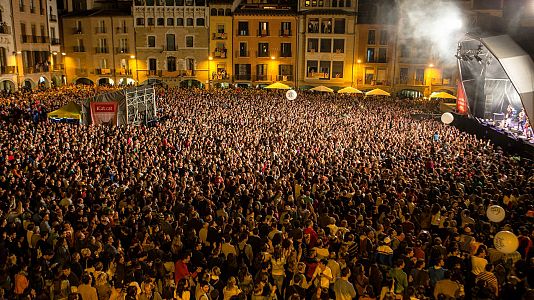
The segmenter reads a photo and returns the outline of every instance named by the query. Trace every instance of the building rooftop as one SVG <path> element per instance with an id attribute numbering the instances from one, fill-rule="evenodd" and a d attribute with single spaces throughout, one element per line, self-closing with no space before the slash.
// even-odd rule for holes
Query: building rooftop
<path id="1" fill-rule="evenodd" d="M 113 16 L 131 16 L 131 9 L 112 9 L 106 8 L 104 9 L 94 9 L 83 11 L 77 11 L 69 13 L 63 15 L 63 18 L 84 17 L 90 17 Z"/>
<path id="2" fill-rule="evenodd" d="M 323 8 L 319 9 L 313 9 L 305 10 L 301 11 L 302 14 L 307 15 L 357 15 L 357 13 L 355 9 L 353 11 L 341 9 L 334 9 Z"/>

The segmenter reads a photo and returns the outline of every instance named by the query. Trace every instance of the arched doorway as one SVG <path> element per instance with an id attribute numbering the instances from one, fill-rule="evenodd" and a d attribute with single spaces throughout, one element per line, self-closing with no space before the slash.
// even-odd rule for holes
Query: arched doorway
<path id="1" fill-rule="evenodd" d="M 75 84 L 80 85 L 94 85 L 94 82 L 87 78 L 78 78 L 75 83 Z"/>
<path id="2" fill-rule="evenodd" d="M 131 78 L 121 78 L 118 83 L 120 86 L 129 85 L 135 85 L 135 80 L 134 80 Z"/>
<path id="3" fill-rule="evenodd" d="M 52 79 L 52 86 L 54 87 L 58 87 L 62 85 L 62 82 L 61 77 L 57 76 L 53 76 Z"/>
<path id="4" fill-rule="evenodd" d="M 199 80 L 194 79 L 190 79 L 188 80 L 184 80 L 180 82 L 180 87 L 183 88 L 204 88 L 204 84 L 199 81 Z"/>
<path id="5" fill-rule="evenodd" d="M 41 89 L 45 89 L 50 87 L 50 82 L 45 76 L 41 76 L 38 81 L 38 87 Z"/>
<path id="6" fill-rule="evenodd" d="M 28 90 L 32 90 L 34 85 L 33 81 L 31 79 L 27 79 L 23 81 L 22 88 Z"/>
<path id="7" fill-rule="evenodd" d="M 9 80 L 4 80 L 0 82 L 0 91 L 13 92 L 15 91 L 15 84 L 13 81 Z"/>
<path id="8" fill-rule="evenodd" d="M 112 86 L 114 85 L 114 81 L 110 78 L 100 78 L 98 81 L 98 85 L 103 86 L 108 85 Z"/>

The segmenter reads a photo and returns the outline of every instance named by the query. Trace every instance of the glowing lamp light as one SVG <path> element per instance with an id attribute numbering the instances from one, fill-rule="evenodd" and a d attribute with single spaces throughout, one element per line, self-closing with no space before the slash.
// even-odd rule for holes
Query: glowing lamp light
<path id="1" fill-rule="evenodd" d="M 15 52 L 18 54 L 19 54 L 23 53 L 20 51 Z"/>
<path id="2" fill-rule="evenodd" d="M 66 53 L 64 52 L 60 53 L 64 56 L 66 56 Z"/>
<path id="3" fill-rule="evenodd" d="M 211 61 L 213 60 L 213 57 L 211 56 L 210 55 L 208 59 Z"/>
<path id="4" fill-rule="evenodd" d="M 57 55 L 57 52 L 54 52 L 51 54 L 56 55 Z"/>
<path id="5" fill-rule="evenodd" d="M 357 63 L 361 63 L 362 61 L 363 60 L 359 59 L 358 58 Z"/>
<path id="6" fill-rule="evenodd" d="M 274 60 L 275 58 L 275 56 L 271 56 L 271 59 Z"/>
<path id="7" fill-rule="evenodd" d="M 429 67 L 432 68 L 434 67 L 434 64 L 429 64 Z"/>
<path id="8" fill-rule="evenodd" d="M 135 56 L 133 55 L 130 56 L 131 59 L 135 59 Z"/>

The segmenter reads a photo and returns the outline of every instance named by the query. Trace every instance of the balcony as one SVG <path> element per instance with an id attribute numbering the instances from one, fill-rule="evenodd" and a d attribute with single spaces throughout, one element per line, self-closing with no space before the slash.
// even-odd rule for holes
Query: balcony
<path id="1" fill-rule="evenodd" d="M 227 49 L 223 49 L 225 48 L 221 49 L 215 49 L 215 51 L 213 53 L 213 57 L 218 58 L 227 58 Z"/>
<path id="2" fill-rule="evenodd" d="M 270 34 L 269 30 L 258 30 L 258 37 L 265 37 L 270 36 Z"/>
<path id="3" fill-rule="evenodd" d="M 30 13 L 35 13 L 36 12 L 36 8 L 34 7 L 30 7 Z"/>
<path id="4" fill-rule="evenodd" d="M 257 75 L 253 76 L 253 81 L 272 81 L 272 76 L 271 76 L 264 74 L 259 74 L 261 75 Z"/>
<path id="5" fill-rule="evenodd" d="M 48 43 L 50 42 L 50 38 L 47 36 L 38 36 L 37 38 L 40 44 L 41 43 Z"/>
<path id="6" fill-rule="evenodd" d="M 306 77 L 312 79 L 328 80 L 330 79 L 330 75 L 329 73 L 317 72 L 308 72 Z"/>
<path id="7" fill-rule="evenodd" d="M 235 56 L 236 58 L 238 57 L 242 57 L 246 58 L 250 57 L 249 51 L 243 50 L 239 50 L 235 52 Z"/>
<path id="8" fill-rule="evenodd" d="M 79 68 L 75 69 L 75 74 L 78 76 L 87 76 L 88 74 L 88 70 L 84 68 Z"/>
<path id="9" fill-rule="evenodd" d="M 50 21 L 55 22 L 57 22 L 57 15 L 54 15 L 53 14 L 49 15 L 49 17 Z"/>
<path id="10" fill-rule="evenodd" d="M 106 28 L 104 27 L 97 27 L 96 29 L 96 33 L 98 34 L 102 34 L 106 33 Z"/>
<path id="11" fill-rule="evenodd" d="M 53 65 L 53 66 L 52 70 L 57 72 L 65 70 L 64 69 L 64 64 L 57 64 Z"/>
<path id="12" fill-rule="evenodd" d="M 227 38 L 227 34 L 225 33 L 213 33 L 212 35 L 212 39 L 215 40 L 226 40 Z"/>
<path id="13" fill-rule="evenodd" d="M 0 66 L 0 74 L 15 74 L 16 72 L 16 67 L 14 66 Z"/>
<path id="14" fill-rule="evenodd" d="M 293 75 L 278 75 L 276 80 L 279 81 L 292 81 L 294 80 Z"/>
<path id="15" fill-rule="evenodd" d="M 115 69 L 102 68 L 98 68 L 100 69 L 95 69 L 95 74 L 98 75 L 110 75 L 114 74 Z"/>
<path id="16" fill-rule="evenodd" d="M 106 47 L 97 47 L 96 46 L 95 51 L 98 54 L 102 54 L 109 53 L 109 49 Z"/>
<path id="17" fill-rule="evenodd" d="M 440 85 L 447 86 L 452 86 L 453 80 L 449 78 L 438 79 L 434 78 L 430 81 L 433 83 L 431 84 L 436 86 Z"/>
<path id="18" fill-rule="evenodd" d="M 163 47 L 163 51 L 178 51 L 177 48 L 179 48 L 175 45 L 166 45 Z"/>
<path id="19" fill-rule="evenodd" d="M 121 69 L 117 71 L 117 75 L 132 75 L 132 71 L 129 69 Z"/>
<path id="20" fill-rule="evenodd" d="M 256 57 L 259 58 L 270 58 L 271 54 L 270 56 L 270 51 L 257 51 L 256 53 Z"/>
<path id="21" fill-rule="evenodd" d="M 126 27 L 117 27 L 116 30 L 117 34 L 126 34 L 128 31 Z"/>
<path id="22" fill-rule="evenodd" d="M 148 76 L 155 76 L 162 77 L 163 73 L 163 71 L 161 70 L 147 70 L 148 74 Z"/>
<path id="23" fill-rule="evenodd" d="M 23 69 L 24 73 L 27 74 L 31 74 L 45 72 L 49 72 L 49 66 L 47 65 L 41 64 L 37 64 L 34 66 L 24 66 Z"/>
<path id="24" fill-rule="evenodd" d="M 2 24 L 4 25 L 0 26 L 0 34 L 11 34 L 11 27 L 6 25 L 7 24 Z"/>
<path id="25" fill-rule="evenodd" d="M 116 50 L 116 54 L 125 54 L 129 53 L 128 48 L 126 47 L 117 47 Z"/>
<path id="26" fill-rule="evenodd" d="M 219 72 L 220 73 L 213 72 L 212 77 L 211 75 L 211 80 L 218 81 L 230 80 L 230 76 L 228 74 Z"/>
<path id="27" fill-rule="evenodd" d="M 82 28 L 73 28 L 73 34 L 83 34 Z"/>
<path id="28" fill-rule="evenodd" d="M 237 35 L 240 36 L 249 36 L 249 31 L 247 30 L 238 30 Z"/>
<path id="29" fill-rule="evenodd" d="M 285 51 L 280 53 L 280 57 L 284 58 L 288 58 L 292 57 L 292 52 L 289 52 Z"/>
<path id="30" fill-rule="evenodd" d="M 73 52 L 85 52 L 85 49 L 83 45 L 79 46 L 74 46 L 73 48 Z"/>
<path id="31" fill-rule="evenodd" d="M 288 37 L 292 36 L 292 31 L 289 29 L 281 29 L 279 35 L 280 33 L 280 37 Z"/>
<path id="32" fill-rule="evenodd" d="M 58 38 L 51 38 L 51 44 L 54 45 L 60 45 L 60 39 Z"/>
<path id="33" fill-rule="evenodd" d="M 239 75 L 234 75 L 234 80 L 239 81 L 250 81 L 252 77 L 252 75 L 250 74 L 237 74 Z"/>

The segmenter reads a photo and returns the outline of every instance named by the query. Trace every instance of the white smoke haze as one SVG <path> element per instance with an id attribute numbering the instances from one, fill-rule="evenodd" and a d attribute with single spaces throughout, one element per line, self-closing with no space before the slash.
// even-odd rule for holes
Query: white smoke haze
<path id="1" fill-rule="evenodd" d="M 432 47 L 433 52 L 439 55 L 440 59 L 449 62 L 454 62 L 454 55 L 456 54 L 457 44 L 466 31 L 465 18 L 460 8 L 452 2 L 445 2 L 441 0 L 397 0 L 400 10 L 400 27 L 399 32 L 400 38 L 411 38 L 421 41 L 430 50 Z"/>

